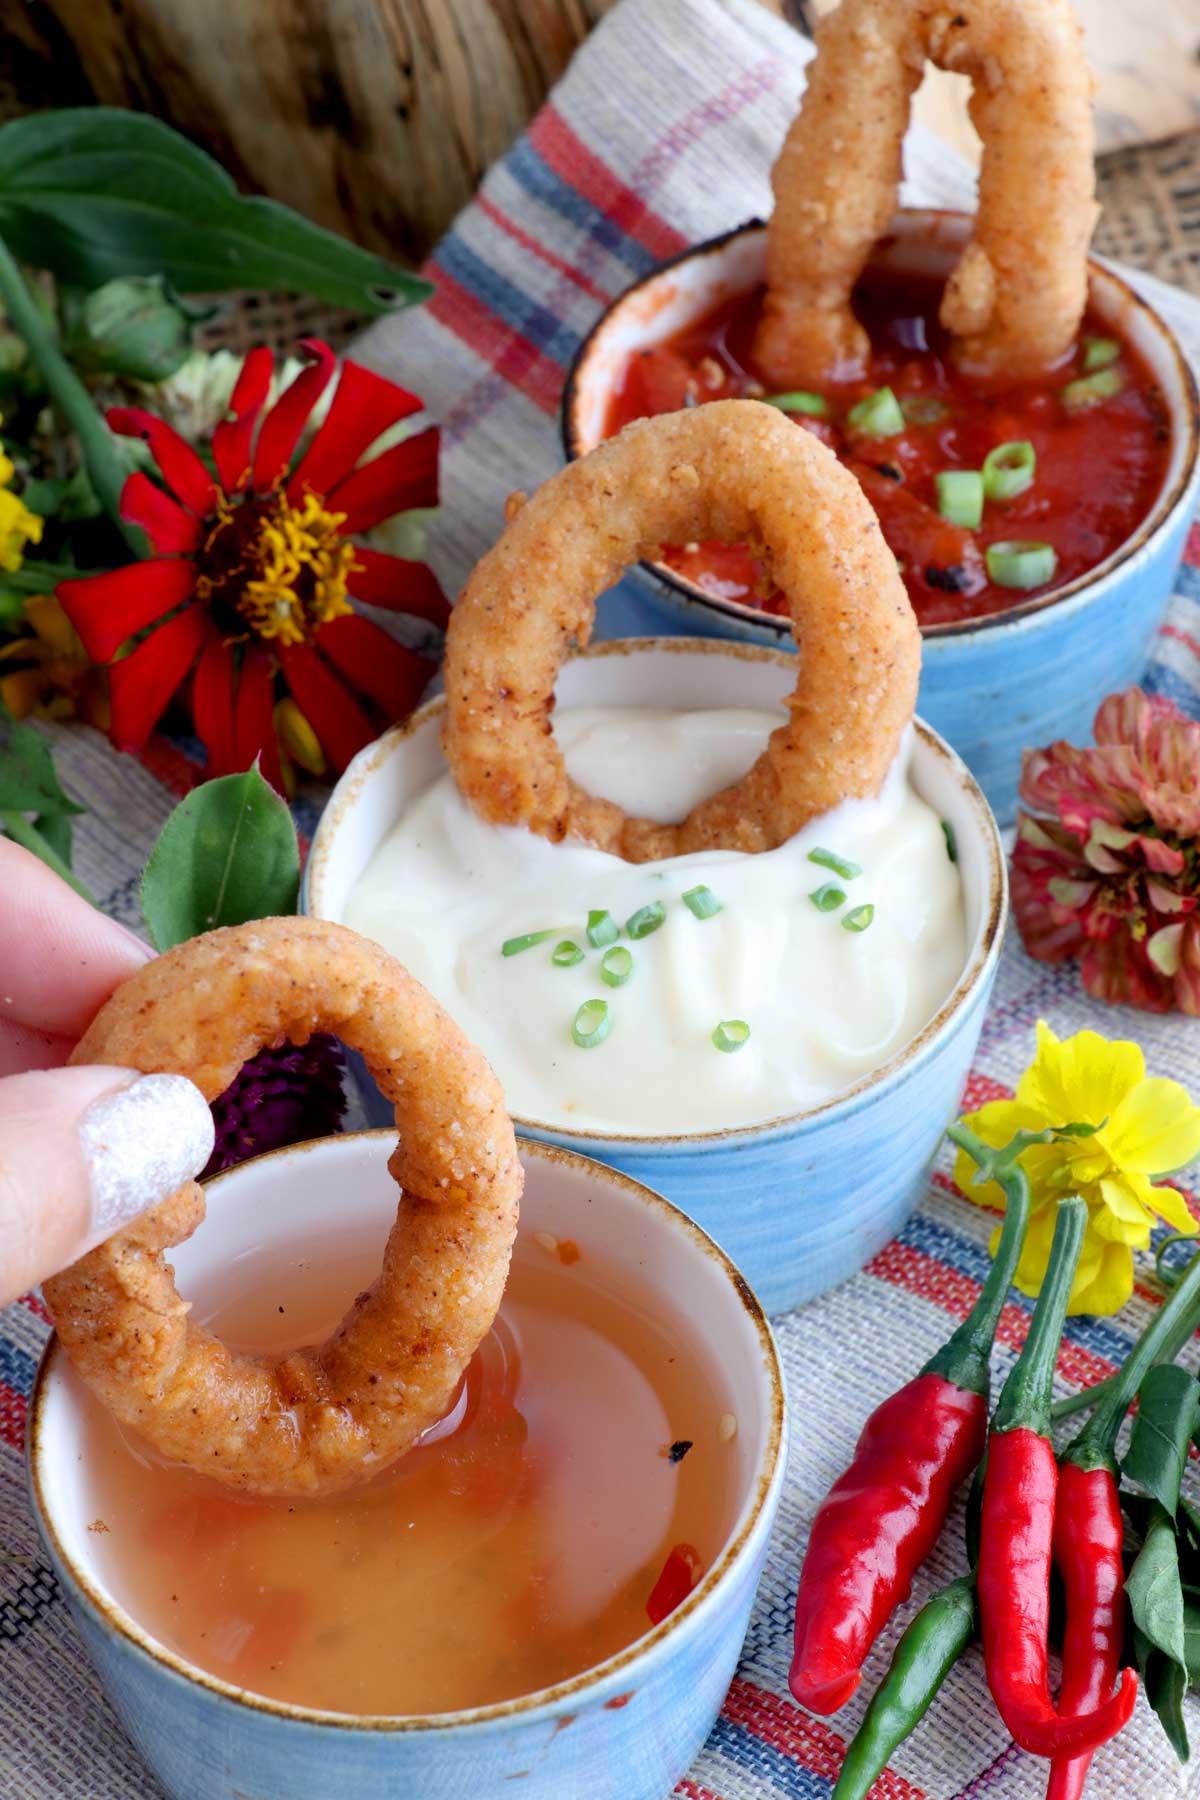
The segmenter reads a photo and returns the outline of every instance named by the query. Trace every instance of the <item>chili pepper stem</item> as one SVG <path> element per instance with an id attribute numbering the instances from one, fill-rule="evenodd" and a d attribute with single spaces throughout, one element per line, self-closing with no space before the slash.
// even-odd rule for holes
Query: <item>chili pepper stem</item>
<path id="1" fill-rule="evenodd" d="M 993 1421 L 993 1435 L 1022 1426 L 1048 1439 L 1054 1367 L 1088 1215 L 1085 1202 L 1076 1195 L 1060 1201 L 1050 1259 L 1024 1347 L 1002 1390 Z"/>
<path id="2" fill-rule="evenodd" d="M 1044 1134 L 1020 1133 L 999 1151 L 987 1145 L 961 1122 L 948 1128 L 948 1137 L 974 1159 L 983 1178 L 995 1180 L 1005 1193 L 1006 1205 L 997 1253 L 970 1314 L 921 1372 L 941 1374 L 959 1387 L 987 1395 L 990 1377 L 990 1355 L 999 1319 L 1021 1254 L 1029 1219 L 1030 1197 L 1028 1179 L 1017 1158 L 1030 1141 L 1041 1141 Z"/>

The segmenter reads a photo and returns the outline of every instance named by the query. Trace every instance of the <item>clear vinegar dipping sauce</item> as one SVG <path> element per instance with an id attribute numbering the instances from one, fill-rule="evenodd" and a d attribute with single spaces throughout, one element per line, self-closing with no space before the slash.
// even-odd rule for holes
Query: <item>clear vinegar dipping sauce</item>
<path id="1" fill-rule="evenodd" d="M 323 1500 L 260 1500 L 161 1461 L 88 1396 L 83 1443 L 101 1572 L 115 1598 L 160 1643 L 216 1677 L 283 1701 L 352 1714 L 431 1714 L 482 1705 L 534 1692 L 580 1673 L 633 1642 L 687 1593 L 718 1555 L 732 1527 L 737 1501 L 736 1426 L 722 1376 L 692 1326 L 587 1248 L 522 1224 L 502 1309 L 447 1415 L 409 1455 L 366 1485 Z M 192 1292 L 197 1315 L 236 1349 L 267 1353 L 321 1340 L 378 1270 L 379 1244 L 330 1235 L 288 1255 L 255 1251 L 232 1261 L 220 1275 L 221 1299 Z"/>

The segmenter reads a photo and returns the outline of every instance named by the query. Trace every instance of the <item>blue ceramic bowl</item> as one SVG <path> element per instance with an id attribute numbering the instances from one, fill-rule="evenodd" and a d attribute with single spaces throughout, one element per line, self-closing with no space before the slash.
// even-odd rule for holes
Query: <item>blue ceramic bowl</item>
<path id="1" fill-rule="evenodd" d="M 1119 277 L 1094 259 L 1090 266 L 1090 304 L 1136 346 L 1161 385 L 1170 417 L 1172 450 L 1161 489 L 1149 516 L 1125 543 L 1087 575 L 982 621 L 926 627 L 918 711 L 963 757 L 1003 825 L 1015 819 L 1021 749 L 1055 741 L 1090 742 L 1093 715 L 1103 696 L 1141 680 L 1150 643 L 1170 593 L 1200 489 L 1197 388 L 1190 368 L 1169 326 Z M 612 391 L 632 351 L 660 342 L 723 301 L 760 285 L 764 277 L 765 226 L 753 221 L 676 257 L 626 291 L 598 320 L 575 358 L 563 391 L 562 428 L 567 456 L 578 457 L 603 439 Z M 648 613 L 658 628 L 793 648 L 790 623 L 738 602 L 714 597 L 662 564 L 652 563 L 637 572 Z M 945 277 L 960 252 L 971 222 L 964 214 L 901 210 L 872 262 L 880 268 Z"/>
<path id="2" fill-rule="evenodd" d="M 919 791 L 954 828 L 963 882 L 968 948 L 963 974 L 935 1016 L 901 1052 L 831 1101 L 762 1124 L 686 1135 L 615 1135 L 515 1116 L 519 1131 L 609 1163 L 662 1192 L 705 1228 L 738 1263 L 770 1314 L 793 1308 L 853 1274 L 899 1229 L 922 1196 L 942 1131 L 957 1111 L 994 976 L 1007 910 L 1005 862 L 994 820 L 976 783 L 944 741 L 917 721 L 912 777 Z M 785 653 L 751 646 L 673 638 L 615 641 L 595 647 L 565 664 L 555 691 L 560 705 L 778 708 L 794 683 L 794 665 Z M 353 885 L 408 804 L 445 769 L 439 742 L 443 702 L 438 698 L 361 753 L 338 783 L 312 843 L 302 905 L 314 915 L 340 922 Z M 381 1122 L 384 1103 L 364 1073 L 364 1099 L 371 1119 Z"/>
<path id="3" fill-rule="evenodd" d="M 647 1307 L 669 1292 L 671 1311 L 703 1325 L 703 1342 L 734 1420 L 740 1506 L 726 1545 L 696 1590 L 667 1620 L 608 1661 L 552 1689 L 469 1711 L 426 1717 L 351 1717 L 268 1700 L 202 1672 L 146 1632 L 116 1598 L 103 1570 L 105 1537 L 88 1531 L 99 1510 L 80 1453 L 83 1389 L 55 1338 L 50 1341 L 35 1384 L 29 1427 L 29 1483 L 35 1518 L 79 1629 L 109 1698 L 135 1745 L 172 1800 L 465 1800 L 661 1800 L 684 1773 L 712 1729 L 737 1663 L 779 1501 L 786 1459 L 785 1403 L 781 1369 L 768 1325 L 741 1276 L 711 1240 L 657 1195 L 605 1168 L 543 1145 L 522 1144 L 527 1177 L 520 1229 L 570 1237 L 623 1273 L 632 1301 Z M 396 1136 L 393 1129 L 331 1138 L 259 1158 L 208 1184 L 206 1221 L 172 1256 L 183 1292 L 203 1294 L 233 1258 L 277 1237 L 280 1246 L 368 1230 L 382 1241 L 395 1212 L 396 1190 L 385 1165 Z"/>

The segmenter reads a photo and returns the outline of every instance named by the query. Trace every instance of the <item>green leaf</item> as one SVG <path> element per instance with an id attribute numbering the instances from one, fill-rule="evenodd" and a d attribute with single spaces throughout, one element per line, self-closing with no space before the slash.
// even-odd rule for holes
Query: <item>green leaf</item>
<path id="1" fill-rule="evenodd" d="M 0 812 L 48 815 L 78 814 L 86 810 L 70 799 L 59 783 L 48 742 L 32 727 L 17 724 L 10 732 L 6 744 L 0 748 Z"/>
<path id="2" fill-rule="evenodd" d="M 1188 1665 L 1176 1661 L 1155 1648 L 1143 1634 L 1135 1628 L 1134 1647 L 1146 1697 L 1157 1716 L 1179 1761 L 1185 1764 L 1190 1760 L 1190 1747 L 1183 1712 L 1183 1701 L 1189 1685 Z"/>
<path id="3" fill-rule="evenodd" d="M 1185 1652 L 1189 1683 L 1193 1687 L 1200 1686 L 1200 1601 L 1185 1595 L 1184 1606 L 1184 1630 Z"/>
<path id="4" fill-rule="evenodd" d="M 65 813 L 52 814 L 39 814 L 33 821 L 35 829 L 61 862 L 69 868 L 72 862 L 73 830 L 70 817 Z"/>
<path id="5" fill-rule="evenodd" d="M 1187 1621 L 1174 1526 L 1168 1512 L 1156 1501 L 1151 1503 L 1145 1539 L 1125 1582 L 1133 1622 L 1135 1651 L 1147 1695 L 1180 1761 L 1187 1762 L 1190 1753 L 1181 1705 L 1189 1680 Z"/>
<path id="6" fill-rule="evenodd" d="M 254 767 L 246 772 L 211 780 L 195 790 L 174 809 L 152 850 L 144 872 L 141 889 L 141 906 L 155 947 L 161 951 L 212 928 L 295 912 L 299 881 L 299 849 L 289 808 Z"/>
<path id="7" fill-rule="evenodd" d="M 76 365 L 90 371 L 103 371 L 150 383 L 163 381 L 177 370 L 191 351 L 191 324 L 179 306 L 170 299 L 162 275 L 120 277 L 107 282 L 86 296 L 66 347 Z"/>
<path id="8" fill-rule="evenodd" d="M 0 234 L 17 258 L 91 290 L 116 277 L 163 275 L 182 293 L 205 293 L 248 287 L 310 294 L 330 304 L 376 315 L 422 300 L 432 291 L 428 283 L 302 218 L 290 209 L 264 198 L 244 199 L 220 165 L 160 120 L 115 108 L 89 107 L 36 113 L 11 120 L 0 129 Z"/>
<path id="9" fill-rule="evenodd" d="M 1152 1367 L 1141 1384 L 1129 1449 L 1122 1463 L 1122 1474 L 1157 1499 L 1169 1515 L 1175 1515 L 1189 1444 L 1200 1414 L 1200 1386 L 1188 1371 L 1171 1362 Z"/>

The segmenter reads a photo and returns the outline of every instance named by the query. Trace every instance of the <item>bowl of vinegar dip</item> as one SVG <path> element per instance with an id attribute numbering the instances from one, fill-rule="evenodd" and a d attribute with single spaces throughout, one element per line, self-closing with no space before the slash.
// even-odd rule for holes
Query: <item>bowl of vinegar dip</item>
<path id="1" fill-rule="evenodd" d="M 165 1462 L 103 1411 L 52 1338 L 36 1381 L 28 1437 L 34 1514 L 86 1645 L 124 1727 L 172 1800 L 384 1800 L 402 1792 L 430 1800 L 499 1800 L 515 1791 L 542 1800 L 659 1800 L 685 1771 L 711 1730 L 737 1662 L 780 1494 L 786 1454 L 783 1382 L 769 1326 L 731 1262 L 689 1219 L 636 1182 L 550 1145 L 521 1144 L 527 1181 L 511 1274 L 499 1314 L 447 1414 L 407 1455 L 366 1485 L 313 1501 L 259 1499 Z M 264 1353 L 318 1340 L 377 1272 L 397 1201 L 387 1165 L 395 1128 L 326 1139 L 252 1160 L 208 1184 L 206 1221 L 172 1253 L 181 1292 L 229 1344 Z"/>
<path id="2" fill-rule="evenodd" d="M 942 1131 L 957 1109 L 995 969 L 1007 903 L 1003 854 L 988 806 L 958 757 L 916 720 L 879 796 L 825 813 L 781 848 L 754 856 L 715 850 L 637 866 L 574 841 L 554 845 L 525 831 L 483 824 L 456 790 L 440 750 L 441 700 L 361 753 L 337 787 L 315 837 L 305 881 L 305 908 L 382 941 L 437 995 L 492 1061 L 521 1132 L 602 1159 L 669 1196 L 733 1255 L 770 1313 L 797 1305 L 853 1273 L 893 1235 L 919 1199 Z M 795 666 L 784 652 L 674 639 L 604 644 L 566 663 L 556 689 L 555 729 L 574 779 L 639 815 L 673 819 L 754 763 L 792 685 Z M 382 1104 L 367 1083 L 368 1108 Z"/>

